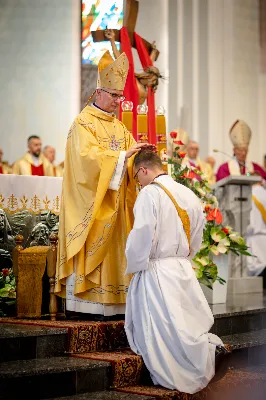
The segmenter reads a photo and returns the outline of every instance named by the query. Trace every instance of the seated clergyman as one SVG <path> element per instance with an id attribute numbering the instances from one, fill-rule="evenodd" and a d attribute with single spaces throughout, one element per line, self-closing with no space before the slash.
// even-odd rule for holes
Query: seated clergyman
<path id="1" fill-rule="evenodd" d="M 205 219 L 200 201 L 190 189 L 176 182 L 169 176 L 164 173 L 161 161 L 158 155 L 150 151 L 143 151 L 136 155 L 134 162 L 134 170 L 135 176 L 142 188 L 135 204 L 134 211 L 135 221 L 126 245 L 127 269 L 126 273 L 134 274 L 128 292 L 126 309 L 125 328 L 130 347 L 136 353 L 141 355 L 150 373 L 154 384 L 188 393 L 194 393 L 204 388 L 214 377 L 216 366 L 216 355 L 225 354 L 226 351 L 220 338 L 209 332 L 215 320 L 198 282 L 190 261 L 199 250 L 201 244 Z"/>

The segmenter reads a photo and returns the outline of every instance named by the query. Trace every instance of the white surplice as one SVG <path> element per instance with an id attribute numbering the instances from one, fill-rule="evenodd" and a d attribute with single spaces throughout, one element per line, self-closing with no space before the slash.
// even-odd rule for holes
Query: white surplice
<path id="1" fill-rule="evenodd" d="M 250 224 L 247 230 L 247 245 L 249 248 L 249 252 L 256 257 L 247 257 L 247 264 L 250 276 L 257 276 L 261 274 L 266 266 L 266 224 L 256 204 L 252 200 L 252 207 L 250 215 Z M 261 203 L 266 211 L 266 190 L 263 186 L 257 185 L 252 186 L 252 195 Z"/>
<path id="2" fill-rule="evenodd" d="M 127 263 L 127 273 L 135 273 L 131 281 L 127 297 L 125 327 L 128 340 L 132 350 L 143 357 L 146 366 L 150 372 L 154 384 L 158 384 L 170 389 L 176 389 L 182 392 L 194 393 L 205 387 L 215 374 L 215 347 L 223 344 L 217 336 L 208 333 L 214 321 L 212 313 L 198 282 L 190 261 L 200 248 L 205 220 L 200 202 L 194 193 L 184 186 L 175 182 L 171 177 L 164 175 L 154 179 L 166 187 L 174 197 L 180 207 L 186 210 L 189 216 L 191 232 L 191 251 L 190 256 L 188 241 L 181 221 L 173 203 L 167 194 L 157 185 L 149 185 L 142 189 L 136 202 L 134 210 L 135 220 L 133 229 L 129 236 L 126 249 Z"/>

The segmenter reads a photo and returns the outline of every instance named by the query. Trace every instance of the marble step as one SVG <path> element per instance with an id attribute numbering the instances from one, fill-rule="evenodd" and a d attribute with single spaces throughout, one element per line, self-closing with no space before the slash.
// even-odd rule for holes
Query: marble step
<path id="1" fill-rule="evenodd" d="M 154 397 L 139 395 L 137 394 L 123 393 L 112 391 L 105 391 L 101 392 L 94 392 L 81 394 L 79 395 L 69 396 L 51 399 L 54 400 L 156 400 L 156 398 Z"/>
<path id="2" fill-rule="evenodd" d="M 63 355 L 67 349 L 68 331 L 66 328 L 56 328 L 33 325 L 11 324 L 0 324 L 0 362 L 41 358 L 52 357 Z"/>
<path id="3" fill-rule="evenodd" d="M 255 366 L 266 365 L 266 329 L 263 330 L 225 336 L 221 337 L 224 343 L 230 344 L 233 350 L 231 360 L 232 361 L 231 365 L 236 368 L 247 367 Z"/>
<path id="4" fill-rule="evenodd" d="M 244 333 L 248 332 L 252 332 L 261 330 L 266 329 L 266 308 L 259 308 L 239 311 L 239 307 L 237 310 L 228 311 L 224 313 L 214 315 L 214 324 L 211 330 L 211 332 L 220 336 L 224 336 Z"/>
<path id="5" fill-rule="evenodd" d="M 24 360 L 12 361 L 0 363 L 0 399 L 5 400 L 22 398 L 33 399 L 45 399 L 57 397 L 74 395 L 88 392 L 103 391 L 109 389 L 110 384 L 109 379 L 111 372 L 111 365 L 107 362 L 81 359 L 69 357 L 55 357 L 51 358 L 32 360 Z"/>

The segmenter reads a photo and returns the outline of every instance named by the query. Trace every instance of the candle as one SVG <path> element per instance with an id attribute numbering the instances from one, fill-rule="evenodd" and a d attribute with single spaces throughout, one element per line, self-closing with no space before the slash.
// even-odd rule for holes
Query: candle
<path id="1" fill-rule="evenodd" d="M 126 127 L 129 132 L 132 133 L 133 125 L 133 112 L 131 111 L 127 110 L 122 112 L 122 121 L 123 123 Z"/>
<path id="2" fill-rule="evenodd" d="M 133 127 L 133 111 L 132 113 L 133 107 L 133 102 L 129 101 L 123 101 L 121 105 L 122 111 L 122 121 L 126 127 L 129 132 L 132 133 Z"/>

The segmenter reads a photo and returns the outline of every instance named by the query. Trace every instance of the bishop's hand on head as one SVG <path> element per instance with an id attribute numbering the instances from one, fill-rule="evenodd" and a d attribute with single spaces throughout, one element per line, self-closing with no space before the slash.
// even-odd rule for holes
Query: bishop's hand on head
<path id="1" fill-rule="evenodd" d="M 148 150 L 156 152 L 157 150 L 156 146 L 148 143 L 136 143 L 128 150 L 127 150 L 126 154 L 126 158 L 129 158 L 133 156 L 134 154 L 144 150 Z"/>

